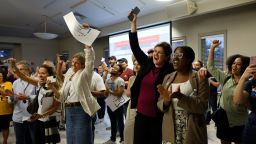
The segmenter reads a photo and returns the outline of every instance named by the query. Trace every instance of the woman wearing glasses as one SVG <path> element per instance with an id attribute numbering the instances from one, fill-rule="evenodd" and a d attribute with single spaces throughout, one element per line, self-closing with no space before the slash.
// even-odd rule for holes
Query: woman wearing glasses
<path id="1" fill-rule="evenodd" d="M 134 18 L 131 23 L 131 32 L 129 33 L 129 37 L 131 49 L 141 68 L 140 72 L 137 75 L 133 85 L 131 88 L 131 108 L 137 108 L 137 114 L 135 118 L 134 135 L 134 144 L 162 144 L 162 136 L 161 132 L 162 118 L 163 114 L 157 107 L 157 102 L 159 97 L 159 93 L 157 91 L 157 85 L 162 83 L 164 76 L 172 71 L 173 71 L 172 65 L 169 63 L 170 59 L 170 55 L 172 51 L 170 44 L 164 42 L 157 44 L 154 48 L 153 56 L 149 57 L 142 51 L 139 45 L 138 40 L 136 28 L 137 16 L 138 15 L 134 14 Z"/>
<path id="2" fill-rule="evenodd" d="M 195 56 L 194 52 L 192 48 L 187 46 L 182 46 L 176 48 L 171 58 L 175 72 L 173 72 L 165 76 L 164 80 L 162 85 L 158 85 L 158 91 L 160 94 L 160 98 L 158 102 L 158 107 L 164 112 L 163 123 L 162 125 L 163 129 L 162 133 L 164 142 L 170 142 L 174 144 L 207 144 L 207 134 L 205 117 L 204 115 L 207 109 L 208 105 L 208 83 L 207 79 L 200 81 L 196 72 L 192 70 L 192 63 L 194 60 Z"/>

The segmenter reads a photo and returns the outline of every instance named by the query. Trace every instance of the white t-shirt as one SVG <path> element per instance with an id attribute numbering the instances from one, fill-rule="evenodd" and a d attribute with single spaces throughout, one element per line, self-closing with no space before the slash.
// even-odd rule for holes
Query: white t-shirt
<path id="1" fill-rule="evenodd" d="M 98 73 L 94 72 L 92 77 L 91 88 L 90 86 L 91 91 L 101 91 L 106 90 L 106 89 L 103 79 Z"/>

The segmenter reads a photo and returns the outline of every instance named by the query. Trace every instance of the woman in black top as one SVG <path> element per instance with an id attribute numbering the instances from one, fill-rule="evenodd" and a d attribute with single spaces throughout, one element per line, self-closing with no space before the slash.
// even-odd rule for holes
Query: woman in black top
<path id="1" fill-rule="evenodd" d="M 137 15 L 133 13 L 134 17 L 131 23 L 131 32 L 129 33 L 129 37 L 131 49 L 134 55 L 138 62 L 141 66 L 141 70 L 138 74 L 132 87 L 131 88 L 131 108 L 137 108 L 137 115 L 135 119 L 134 136 L 134 144 L 141 144 L 145 143 L 150 144 L 162 144 L 162 137 L 161 133 L 162 125 L 162 118 L 163 114 L 157 109 L 157 101 L 159 97 L 159 93 L 157 91 L 157 85 L 162 83 L 164 76 L 169 73 L 173 71 L 173 68 L 169 61 L 170 61 L 170 57 L 172 50 L 170 44 L 164 42 L 157 44 L 154 48 L 153 56 L 150 58 L 142 51 L 139 45 L 138 40 L 136 29 Z"/>

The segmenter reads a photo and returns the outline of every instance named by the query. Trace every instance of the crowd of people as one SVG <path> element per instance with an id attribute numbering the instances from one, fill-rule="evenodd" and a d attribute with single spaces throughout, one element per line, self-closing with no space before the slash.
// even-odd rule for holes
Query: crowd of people
<path id="1" fill-rule="evenodd" d="M 194 49 L 188 46 L 178 46 L 173 52 L 170 44 L 166 42 L 161 42 L 157 44 L 145 54 L 140 47 L 137 32 L 137 15 L 133 13 L 134 17 L 131 23 L 131 30 L 129 34 L 129 40 L 132 53 L 133 70 L 128 67 L 128 60 L 124 58 L 118 59 L 114 56 L 108 57 L 108 65 L 104 62 L 96 68 L 98 72 L 94 71 L 95 54 L 92 46 L 85 45 L 83 52 L 76 53 L 71 59 L 71 67 L 68 69 L 64 60 L 57 54 L 56 61 L 56 66 L 50 61 L 45 61 L 38 67 L 37 72 L 32 75 L 30 63 L 24 60 L 17 62 L 15 58 L 8 59 L 14 82 L 9 82 L 6 78 L 6 73 L 0 71 L 0 126 L 3 136 L 3 144 L 7 144 L 10 121 L 13 121 L 16 140 L 16 144 L 31 144 L 58 143 L 62 140 L 58 131 L 65 126 L 67 144 L 94 144 L 95 122 L 103 122 L 106 107 L 110 121 L 111 136 L 104 144 L 115 144 L 118 132 L 120 137 L 119 143 L 130 144 L 160 144 L 164 143 L 179 144 L 208 144 L 207 126 L 213 114 L 209 111 L 213 112 L 221 109 L 225 111 L 226 119 L 226 126 L 220 126 L 216 123 L 217 129 L 216 134 L 222 144 L 241 143 L 247 144 L 255 143 L 256 123 L 256 65 L 250 64 L 250 58 L 239 54 L 230 56 L 226 62 L 228 70 L 225 72 L 215 67 L 214 62 L 214 50 L 222 43 L 218 40 L 213 40 L 209 52 L 206 70 L 201 61 L 195 58 Z M 219 102 L 217 102 L 218 94 L 216 89 L 221 86 Z M 83 27 L 89 27 L 86 23 Z"/>

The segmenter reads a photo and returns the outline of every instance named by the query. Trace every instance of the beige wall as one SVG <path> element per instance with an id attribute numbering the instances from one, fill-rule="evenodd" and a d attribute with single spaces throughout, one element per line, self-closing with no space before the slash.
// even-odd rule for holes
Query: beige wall
<path id="1" fill-rule="evenodd" d="M 64 52 L 68 52 L 69 54 L 69 58 L 72 58 L 72 54 L 73 56 L 75 53 L 83 51 L 83 44 L 77 41 L 73 38 L 69 38 L 60 41 L 60 45 L 61 49 L 60 48 L 60 53 Z M 108 37 L 100 37 L 102 38 L 97 38 L 93 44 L 93 45 L 95 52 L 95 67 L 96 67 L 101 63 L 100 61 L 104 54 L 104 50 L 107 49 L 108 49 Z"/>
<path id="2" fill-rule="evenodd" d="M 202 15 L 180 20 L 173 21 L 173 37 L 178 37 L 185 36 L 186 38 L 187 45 L 193 47 L 197 56 L 199 49 L 199 34 L 213 32 L 222 30 L 226 30 L 227 34 L 227 56 L 237 53 L 243 54 L 249 56 L 256 55 L 256 49 L 254 44 L 256 36 L 256 6 L 250 6 L 246 8 L 237 8 L 234 10 L 228 10 L 211 14 Z M 33 61 L 37 64 L 39 64 L 46 58 L 50 59 L 54 59 L 56 53 L 69 52 L 70 57 L 77 52 L 82 51 L 83 45 L 72 38 L 69 38 L 61 40 L 42 40 L 34 38 L 26 39 L 27 38 L 0 37 L 0 42 L 21 43 L 21 48 L 16 52 L 16 56 L 21 58 L 26 59 Z M 104 50 L 108 48 L 108 37 L 102 37 L 97 39 L 93 45 L 96 53 L 95 67 L 100 63 L 101 58 L 104 54 Z M 149 25 L 150 21 L 146 21 L 139 20 L 140 25 Z M 129 29 L 129 24 L 127 24 L 126 30 Z M 157 18 L 154 15 L 152 18 L 153 19 Z"/>
<path id="3" fill-rule="evenodd" d="M 196 54 L 198 54 L 199 40 L 200 39 L 199 35 L 203 33 L 207 33 L 212 32 L 226 30 L 227 34 L 227 56 L 238 53 L 249 56 L 256 55 L 256 49 L 254 44 L 256 36 L 256 7 L 252 7 L 247 9 L 241 9 L 235 11 L 231 10 L 220 12 L 213 14 L 209 14 L 195 17 L 184 20 L 181 20 L 173 22 L 173 37 L 177 37 L 184 36 L 186 37 L 186 44 L 194 48 Z"/>
<path id="4" fill-rule="evenodd" d="M 227 10 L 220 12 L 209 14 L 202 15 L 180 20 L 173 21 L 172 36 L 175 37 L 181 37 L 185 36 L 186 40 L 186 44 L 190 46 L 194 49 L 197 57 L 199 53 L 199 44 L 200 34 L 213 32 L 226 30 L 227 36 L 227 45 L 226 43 L 227 48 L 226 53 L 227 57 L 233 54 L 237 54 L 237 53 L 245 55 L 250 56 L 256 55 L 256 48 L 254 43 L 256 39 L 256 5 L 254 6 L 250 6 L 246 8 L 238 8 L 231 10 Z M 108 47 L 108 38 L 104 37 L 94 43 L 95 48 L 97 48 L 96 58 L 100 58 L 103 54 L 104 49 Z M 141 20 L 140 23 L 144 23 Z M 98 59 L 96 63 L 98 63 Z"/>
<path id="5" fill-rule="evenodd" d="M 48 59 L 53 60 L 55 59 L 55 54 L 58 53 L 60 47 L 59 46 L 59 41 L 55 40 L 42 40 L 34 38 L 26 38 L 8 37 L 0 37 L 0 42 L 11 43 L 15 43 L 20 44 L 20 47 L 17 47 L 18 51 L 14 49 L 15 52 L 14 57 L 18 60 L 24 59 L 27 60 L 34 62 L 36 65 L 40 65 L 44 59 Z"/>

